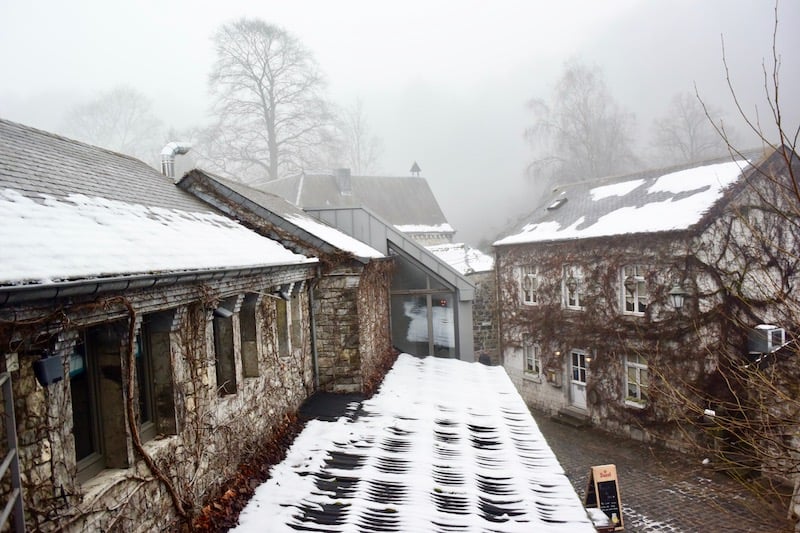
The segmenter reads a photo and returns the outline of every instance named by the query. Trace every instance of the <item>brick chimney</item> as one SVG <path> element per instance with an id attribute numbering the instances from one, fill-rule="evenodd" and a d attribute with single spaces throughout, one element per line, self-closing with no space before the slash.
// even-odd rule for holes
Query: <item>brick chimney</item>
<path id="1" fill-rule="evenodd" d="M 351 172 L 349 168 L 339 168 L 335 170 L 335 177 L 337 186 L 339 191 L 341 195 L 346 196 L 352 195 L 351 176 Z"/>

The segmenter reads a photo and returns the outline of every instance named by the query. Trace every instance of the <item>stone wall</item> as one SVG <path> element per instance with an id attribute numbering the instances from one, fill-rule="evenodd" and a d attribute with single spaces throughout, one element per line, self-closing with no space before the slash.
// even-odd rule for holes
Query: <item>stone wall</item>
<path id="1" fill-rule="evenodd" d="M 318 280 L 314 292 L 314 310 L 319 383 L 320 390 L 341 393 L 365 392 L 371 383 L 381 379 L 387 368 L 384 361 L 390 350 L 388 304 L 391 262 L 386 261 L 373 261 L 365 266 L 359 264 L 341 265 Z"/>
<path id="2" fill-rule="evenodd" d="M 488 355 L 493 364 L 501 364 L 501 360 L 498 345 L 497 314 L 497 300 L 495 271 L 468 274 L 466 278 L 475 285 L 475 296 L 472 304 L 473 314 L 473 331 L 476 360 L 483 354 Z"/>
<path id="3" fill-rule="evenodd" d="M 13 380 L 27 528 L 44 531 L 148 531 L 169 529 L 179 521 L 176 504 L 171 499 L 167 484 L 157 480 L 138 452 L 125 406 L 130 406 L 140 418 L 139 373 L 129 373 L 128 332 L 130 309 L 136 314 L 135 332 L 156 312 L 164 325 L 156 334 L 153 355 L 160 357 L 155 369 L 170 369 L 153 376 L 153 398 L 160 417 L 172 418 L 172 423 L 158 418 L 158 435 L 143 442 L 143 450 L 161 470 L 188 514 L 199 509 L 204 499 L 235 473 L 238 464 L 254 453 L 289 414 L 294 413 L 313 390 L 313 370 L 308 319 L 301 326 L 306 332 L 290 355 L 278 354 L 276 299 L 267 296 L 284 283 L 304 280 L 311 272 L 300 268 L 270 275 L 247 276 L 205 284 L 188 284 L 86 300 L 75 299 L 52 315 L 49 308 L 0 309 L 2 355 Z M 117 341 L 104 344 L 105 361 L 97 378 L 106 395 L 97 404 L 104 427 L 99 430 L 106 443 L 107 466 L 89 477 L 77 461 L 69 362 L 83 332 L 112 321 L 117 325 L 108 331 L 121 332 Z M 213 309 L 221 303 L 235 302 L 231 321 L 236 390 L 228 394 L 220 390 L 215 363 Z M 255 309 L 257 340 L 256 361 L 246 377 L 241 360 L 240 311 L 245 294 L 261 294 Z M 42 348 L 61 358 L 66 378 L 44 388 L 35 380 L 31 363 L 43 353 Z M 309 317 L 307 293 L 300 293 L 297 300 L 305 311 L 297 316 Z M 133 389 L 127 389 L 129 375 L 136 375 Z M 113 418 L 122 423 L 117 429 L 110 425 Z"/>
<path id="4" fill-rule="evenodd" d="M 359 265 L 352 265 L 339 267 L 317 280 L 314 290 L 314 311 L 319 389 L 325 391 L 347 393 L 360 391 L 362 387 L 360 369 L 358 301 L 358 291 L 363 267 Z"/>
<path id="5" fill-rule="evenodd" d="M 371 261 L 364 270 L 359 287 L 357 304 L 359 321 L 359 336 L 361 340 L 359 348 L 361 366 L 362 388 L 361 392 L 370 393 L 376 388 L 394 361 L 391 344 L 389 308 L 392 262 L 388 261 Z"/>
<path id="6" fill-rule="evenodd" d="M 696 273 L 687 267 L 680 243 L 668 237 L 649 237 L 646 242 L 635 238 L 595 239 L 591 246 L 584 242 L 573 242 L 507 247 L 498 250 L 501 339 L 505 368 L 527 403 L 552 413 L 571 405 L 570 351 L 579 349 L 592 357 L 587 372 L 586 399 L 588 416 L 599 426 L 646 440 L 661 440 L 679 448 L 682 442 L 676 431 L 673 405 L 652 395 L 647 404 L 634 405 L 626 401 L 624 360 L 639 353 L 646 357 L 652 367 L 651 380 L 655 381 L 656 371 L 663 376 L 679 376 L 681 380 L 695 380 L 712 365 L 718 346 L 712 340 L 720 337 L 712 333 L 717 323 L 692 324 L 690 306 L 679 312 L 670 307 L 668 293 L 675 279 L 693 279 Z M 646 265 L 649 300 L 646 311 L 640 315 L 625 314 L 622 309 L 622 267 L 629 264 Z M 564 265 L 580 265 L 584 273 L 583 310 L 566 309 L 562 304 Z M 522 303 L 519 268 L 533 264 L 539 268 L 538 302 L 534 306 Z M 540 372 L 536 374 L 524 372 L 523 343 L 536 343 L 540 357 Z"/>

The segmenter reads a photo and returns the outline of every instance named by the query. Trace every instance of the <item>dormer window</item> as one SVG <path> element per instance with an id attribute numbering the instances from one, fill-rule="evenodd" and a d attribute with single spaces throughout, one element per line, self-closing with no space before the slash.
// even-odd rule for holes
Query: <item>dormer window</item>
<path id="1" fill-rule="evenodd" d="M 547 210 L 550 211 L 555 210 L 559 208 L 565 203 L 566 203 L 567 199 L 566 197 L 561 197 L 557 199 L 547 207 Z"/>

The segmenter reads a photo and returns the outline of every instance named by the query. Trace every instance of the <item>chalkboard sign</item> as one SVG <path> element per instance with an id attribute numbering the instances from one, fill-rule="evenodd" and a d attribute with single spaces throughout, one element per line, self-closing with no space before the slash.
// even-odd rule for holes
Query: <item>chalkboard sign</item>
<path id="1" fill-rule="evenodd" d="M 615 465 L 591 466 L 585 500 L 585 507 L 599 508 L 608 518 L 611 525 L 603 531 L 622 531 L 624 527 L 622 512 L 622 504 L 620 496 Z"/>

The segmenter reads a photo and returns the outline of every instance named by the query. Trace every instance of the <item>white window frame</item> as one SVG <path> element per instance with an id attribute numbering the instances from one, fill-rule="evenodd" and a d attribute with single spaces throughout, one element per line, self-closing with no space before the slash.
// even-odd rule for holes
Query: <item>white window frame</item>
<path id="1" fill-rule="evenodd" d="M 523 305 L 535 306 L 539 304 L 539 297 L 540 279 L 538 266 L 527 265 L 519 268 L 520 299 Z M 528 288 L 525 287 L 527 283 Z"/>
<path id="2" fill-rule="evenodd" d="M 623 314 L 634 316 L 644 316 L 646 308 L 649 303 L 649 295 L 645 275 L 646 268 L 641 265 L 627 265 L 622 267 L 621 272 L 621 307 Z M 635 309 L 629 311 L 627 307 L 628 290 L 627 283 L 629 280 L 633 282 L 633 290 L 632 297 Z M 640 292 L 640 286 L 644 286 L 644 290 Z"/>
<path id="3" fill-rule="evenodd" d="M 625 356 L 624 368 L 625 366 L 624 390 L 625 404 L 632 407 L 643 408 L 647 405 L 647 392 L 649 388 L 649 376 L 648 363 L 646 358 L 640 354 L 636 354 L 632 356 Z M 635 395 L 629 394 L 632 384 L 635 388 Z M 635 381 L 632 382 L 630 377 L 632 371 L 635 375 Z M 642 378 L 643 374 L 645 376 L 644 385 Z"/>
<path id="4" fill-rule="evenodd" d="M 566 265 L 563 270 L 562 285 L 563 300 L 562 303 L 564 308 L 575 310 L 584 310 L 585 306 L 583 301 L 585 298 L 585 280 L 582 266 L 576 265 Z M 573 293 L 572 281 L 576 282 Z"/>
<path id="5" fill-rule="evenodd" d="M 526 339 L 523 343 L 522 349 L 523 375 L 528 378 L 537 380 L 541 379 L 542 371 L 541 349 L 539 344 Z"/>

